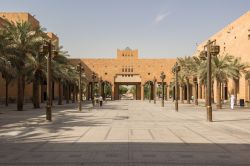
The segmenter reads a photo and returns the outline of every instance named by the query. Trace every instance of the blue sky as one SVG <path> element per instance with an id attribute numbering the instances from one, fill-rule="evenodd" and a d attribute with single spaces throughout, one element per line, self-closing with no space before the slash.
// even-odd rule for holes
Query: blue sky
<path id="1" fill-rule="evenodd" d="M 250 10 L 250 0 L 21 0 L 0 0 L 0 11 L 16 11 L 29 12 L 39 20 L 41 25 L 49 31 L 55 32 L 60 38 L 60 42 L 71 55 L 71 57 L 92 58 L 102 57 L 106 58 L 115 57 L 117 48 L 122 49 L 128 46 L 139 50 L 139 56 L 145 58 L 176 57 L 180 56 L 191 55 L 194 51 L 197 43 L 201 42 L 249 10 Z"/>

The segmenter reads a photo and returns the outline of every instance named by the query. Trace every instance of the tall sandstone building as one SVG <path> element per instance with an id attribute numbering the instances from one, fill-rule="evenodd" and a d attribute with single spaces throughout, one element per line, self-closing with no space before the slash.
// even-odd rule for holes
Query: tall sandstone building
<path id="1" fill-rule="evenodd" d="M 196 57 L 199 53 L 199 52 L 203 50 L 204 46 L 207 42 L 209 40 L 216 40 L 216 44 L 220 46 L 220 55 L 224 55 L 227 54 L 232 55 L 236 57 L 240 57 L 242 60 L 242 62 L 246 62 L 250 64 L 250 11 L 249 11 L 243 15 L 239 18 L 231 23 L 221 30 L 213 35 L 208 39 L 201 43 L 197 48 L 195 55 Z M 245 79 L 245 75 L 243 73 L 242 76 L 237 82 L 236 85 L 236 90 L 233 85 L 233 81 L 229 80 L 226 84 L 223 85 L 222 90 L 223 94 L 227 100 L 229 94 L 236 92 L 238 99 L 244 99 L 245 101 L 249 101 L 250 99 L 250 86 L 249 81 Z M 216 89 L 214 86 L 215 93 L 216 95 Z"/>

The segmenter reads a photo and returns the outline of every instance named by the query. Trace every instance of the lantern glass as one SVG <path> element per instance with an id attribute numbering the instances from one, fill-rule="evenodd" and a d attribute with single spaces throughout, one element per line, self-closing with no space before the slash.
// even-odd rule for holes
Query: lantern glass
<path id="1" fill-rule="evenodd" d="M 216 55 L 219 54 L 220 50 L 220 46 L 216 45 L 213 45 L 212 47 L 211 45 L 210 52 L 212 55 Z"/>
<path id="2" fill-rule="evenodd" d="M 202 60 L 206 60 L 207 55 L 207 51 L 201 51 L 200 55 L 199 56 L 200 59 Z"/>

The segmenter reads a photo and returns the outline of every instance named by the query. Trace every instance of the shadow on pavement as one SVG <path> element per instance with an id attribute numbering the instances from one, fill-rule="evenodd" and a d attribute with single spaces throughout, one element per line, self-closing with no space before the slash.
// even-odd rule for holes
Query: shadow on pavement
<path id="1" fill-rule="evenodd" d="M 150 166 L 181 165 L 249 165 L 250 161 L 250 145 L 246 144 L 204 144 L 194 143 L 190 144 L 178 143 L 139 143 L 133 142 L 117 143 L 113 142 L 109 143 L 86 143 L 74 142 L 70 143 L 44 142 L 36 142 L 32 143 L 7 143 L 1 144 L 0 159 L 0 165 L 72 165 L 119 166 L 139 166 L 146 165 Z"/>

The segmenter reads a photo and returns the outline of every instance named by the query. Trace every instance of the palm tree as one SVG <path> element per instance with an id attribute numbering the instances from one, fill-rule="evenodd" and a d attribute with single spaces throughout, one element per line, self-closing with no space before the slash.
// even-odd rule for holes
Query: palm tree
<path id="1" fill-rule="evenodd" d="M 46 61 L 47 63 L 46 57 L 42 54 L 38 53 L 40 52 L 38 51 L 33 54 L 34 55 L 29 55 L 27 59 L 27 63 L 26 67 L 27 69 L 27 73 L 28 81 L 33 83 L 33 104 L 34 108 L 38 108 L 40 107 L 39 94 L 39 88 L 40 84 L 45 77 L 46 79 L 46 64 L 47 66 Z M 39 50 L 39 47 L 38 48 Z"/>
<path id="2" fill-rule="evenodd" d="M 186 77 L 184 71 L 181 70 L 178 74 L 178 83 L 181 90 L 180 93 L 181 93 L 180 97 L 181 95 L 180 101 L 181 99 L 181 103 L 184 103 L 184 89 L 186 82 Z M 171 87 L 174 87 L 175 85 L 175 78 L 173 78 L 172 81 Z M 175 92 L 174 90 L 173 93 Z"/>
<path id="3" fill-rule="evenodd" d="M 32 27 L 31 23 L 24 21 L 26 22 L 15 22 L 17 23 L 11 22 L 11 23 L 4 26 L 4 28 L 6 31 L 8 36 L 8 40 L 11 42 L 9 46 L 10 48 L 10 54 L 15 56 L 13 61 L 13 65 L 16 67 L 17 71 L 17 81 L 18 87 L 17 94 L 18 92 L 17 99 L 17 110 L 22 112 L 23 108 L 24 92 L 25 85 L 26 67 L 26 63 L 28 55 L 31 55 L 37 52 L 36 47 L 37 43 L 41 43 L 42 39 L 41 34 L 41 28 L 39 27 Z"/>
<path id="4" fill-rule="evenodd" d="M 212 80 L 216 80 L 216 105 L 218 109 L 220 109 L 222 108 L 221 99 L 221 83 L 228 80 L 229 77 L 235 77 L 237 76 L 237 72 L 232 62 L 233 62 L 234 58 L 233 56 L 227 54 L 225 55 L 220 55 L 212 57 Z M 206 82 L 206 77 L 207 73 L 206 66 L 208 64 L 204 63 L 201 66 L 199 74 L 201 80 L 205 80 L 203 81 Z"/>
<path id="5" fill-rule="evenodd" d="M 178 62 L 181 67 L 182 73 L 183 71 L 183 76 L 185 77 L 187 89 L 187 103 L 190 104 L 190 78 L 194 77 L 195 76 L 196 78 L 196 70 L 195 72 L 196 67 L 194 60 L 192 57 L 188 56 L 188 57 L 181 58 L 177 58 Z"/>
<path id="6" fill-rule="evenodd" d="M 70 93 L 69 92 L 69 84 L 77 85 L 76 84 L 76 83 L 78 79 L 78 75 L 76 70 L 73 66 L 69 64 L 69 60 L 66 58 L 69 56 L 67 51 L 64 51 L 62 45 L 59 49 L 58 54 L 53 57 L 52 60 L 52 76 L 54 80 L 58 82 L 59 89 L 58 100 L 58 104 L 61 105 L 62 103 L 62 89 L 61 87 L 63 83 L 65 84 L 68 89 L 67 90 L 66 98 L 68 103 Z"/>
<path id="7" fill-rule="evenodd" d="M 233 71 L 228 73 L 230 79 L 231 78 L 233 81 L 233 92 L 235 96 L 235 101 L 236 101 L 235 103 L 237 104 L 237 83 L 241 76 L 242 76 L 241 73 L 245 73 L 247 78 L 247 72 L 248 74 L 247 68 L 249 68 L 249 65 L 247 63 L 243 63 L 241 60 L 241 58 L 234 58 L 234 59 L 231 65 L 232 65 L 233 69 L 232 67 Z"/>
<path id="8" fill-rule="evenodd" d="M 5 80 L 5 105 L 8 106 L 8 88 L 11 81 L 15 79 L 16 75 L 16 68 L 11 64 L 13 56 L 10 53 L 9 55 L 9 50 L 10 40 L 8 39 L 8 35 L 6 30 L 3 28 L 1 28 L 0 31 L 0 71 L 2 74 L 2 76 Z M 5 23 L 8 24 L 8 22 Z"/>

